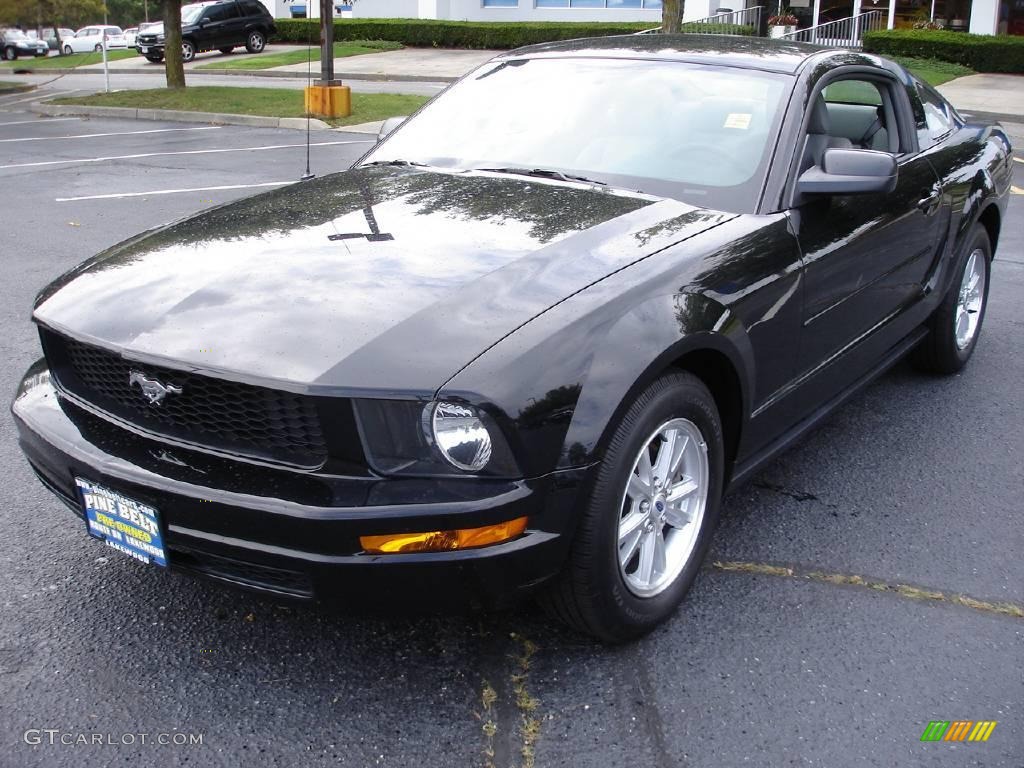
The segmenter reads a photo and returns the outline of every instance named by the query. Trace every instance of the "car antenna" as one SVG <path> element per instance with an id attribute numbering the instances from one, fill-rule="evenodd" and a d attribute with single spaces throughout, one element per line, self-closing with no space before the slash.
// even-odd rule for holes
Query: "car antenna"
<path id="1" fill-rule="evenodd" d="M 306 161 L 305 172 L 301 177 L 301 181 L 307 181 L 314 178 L 315 174 L 311 172 L 310 163 L 310 140 L 311 122 L 310 101 L 309 96 L 311 84 L 311 45 L 312 31 L 310 27 L 307 37 L 307 86 L 304 97 L 306 112 Z"/>

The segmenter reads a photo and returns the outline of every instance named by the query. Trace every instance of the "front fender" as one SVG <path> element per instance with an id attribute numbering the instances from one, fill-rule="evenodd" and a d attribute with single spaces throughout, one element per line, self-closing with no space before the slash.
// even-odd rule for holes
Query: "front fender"
<path id="1" fill-rule="evenodd" d="M 558 467 L 577 466 L 599 459 L 611 437 L 610 426 L 616 424 L 621 414 L 650 383 L 675 362 L 690 352 L 712 350 L 724 356 L 738 375 L 742 404 L 741 413 L 748 413 L 754 378 L 754 357 L 751 343 L 743 323 L 723 305 L 700 293 L 684 292 L 654 296 L 633 308 L 612 325 L 593 358 L 558 460 Z"/>

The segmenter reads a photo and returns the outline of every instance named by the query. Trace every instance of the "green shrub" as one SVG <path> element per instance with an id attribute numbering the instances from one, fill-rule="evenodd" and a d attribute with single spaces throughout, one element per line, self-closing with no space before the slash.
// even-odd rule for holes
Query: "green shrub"
<path id="1" fill-rule="evenodd" d="M 652 27 L 650 22 L 480 22 L 416 19 L 341 19 L 334 22 L 335 41 L 375 39 L 395 41 L 408 46 L 479 49 L 510 49 L 533 44 L 586 37 L 632 34 Z M 283 19 L 275 22 L 277 28 L 276 41 L 302 43 L 319 41 L 319 21 L 315 19 Z M 701 31 L 722 34 L 754 34 L 750 26 L 724 25 L 703 25 Z"/>
<path id="2" fill-rule="evenodd" d="M 941 30 L 925 30 L 900 29 L 869 32 L 864 37 L 864 50 L 882 55 L 932 59 L 959 64 L 980 72 L 1024 73 L 1024 37 L 979 35 Z"/>

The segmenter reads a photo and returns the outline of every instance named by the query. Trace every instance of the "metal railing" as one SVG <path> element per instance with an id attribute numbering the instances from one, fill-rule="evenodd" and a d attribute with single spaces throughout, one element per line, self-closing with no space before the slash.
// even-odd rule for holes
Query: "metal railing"
<path id="1" fill-rule="evenodd" d="M 887 24 L 885 12 L 876 10 L 866 12 L 850 17 L 781 35 L 780 39 L 811 43 L 827 47 L 859 49 L 862 47 L 863 35 L 867 32 L 884 29 Z"/>
<path id="2" fill-rule="evenodd" d="M 729 34 L 730 27 L 749 27 L 752 31 L 747 34 L 759 34 L 764 7 L 759 5 L 753 7 L 720 13 L 697 20 L 682 22 L 681 31 L 685 33 L 698 34 Z M 661 33 L 661 26 L 635 33 L 639 35 L 656 34 Z"/>
<path id="3" fill-rule="evenodd" d="M 765 7 L 760 5 L 733 11 L 731 10 L 700 19 L 683 23 L 683 31 L 691 33 L 711 33 L 720 32 L 723 26 L 742 26 L 751 27 L 756 35 L 760 28 L 762 13 Z"/>

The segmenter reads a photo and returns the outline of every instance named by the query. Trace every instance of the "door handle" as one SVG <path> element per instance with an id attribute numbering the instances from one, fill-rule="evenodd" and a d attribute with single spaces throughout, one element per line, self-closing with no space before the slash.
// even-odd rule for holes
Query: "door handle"
<path id="1" fill-rule="evenodd" d="M 917 207 L 927 215 L 932 215 L 938 208 L 942 198 L 942 195 L 940 191 L 935 191 L 929 196 L 918 201 Z"/>

